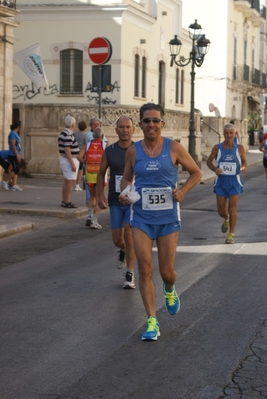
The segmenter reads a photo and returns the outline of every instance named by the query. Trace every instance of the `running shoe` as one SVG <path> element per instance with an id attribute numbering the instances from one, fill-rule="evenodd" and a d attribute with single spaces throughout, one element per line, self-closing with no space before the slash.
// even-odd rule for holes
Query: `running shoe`
<path id="1" fill-rule="evenodd" d="M 95 221 L 91 223 L 90 228 L 93 229 L 102 229 L 102 226 L 96 221 Z"/>
<path id="2" fill-rule="evenodd" d="M 82 189 L 77 183 L 74 189 L 74 191 L 82 191 Z"/>
<path id="3" fill-rule="evenodd" d="M 119 255 L 118 260 L 117 268 L 120 269 L 124 268 L 126 265 L 126 261 L 125 250 L 124 252 L 121 248 L 119 251 Z"/>
<path id="4" fill-rule="evenodd" d="M 134 275 L 134 273 L 129 271 L 128 271 L 123 275 L 125 276 L 125 280 L 123 286 L 124 289 L 129 289 L 133 288 L 132 289 L 136 288 L 135 280 Z"/>
<path id="5" fill-rule="evenodd" d="M 147 329 L 142 336 L 142 340 L 145 341 L 157 340 L 160 335 L 159 326 L 159 324 L 156 317 L 151 316 L 148 318 L 147 325 Z"/>
<path id="6" fill-rule="evenodd" d="M 14 191 L 12 192 L 17 191 L 23 191 L 23 189 L 16 185 L 14 185 L 11 187 L 11 191 Z"/>
<path id="7" fill-rule="evenodd" d="M 225 241 L 226 244 L 234 244 L 234 234 L 230 233 L 227 235 L 227 237 Z"/>
<path id="8" fill-rule="evenodd" d="M 92 221 L 90 217 L 88 217 L 86 221 L 85 225 L 89 227 L 91 226 Z"/>
<path id="9" fill-rule="evenodd" d="M 9 190 L 8 183 L 6 181 L 2 181 L 1 184 L 3 189 L 5 190 Z"/>
<path id="10" fill-rule="evenodd" d="M 166 301 L 166 307 L 170 315 L 174 315 L 177 314 L 180 308 L 180 301 L 175 289 L 174 285 L 172 292 L 166 291 L 165 283 L 163 281 L 163 286 L 164 294 Z"/>
<path id="11" fill-rule="evenodd" d="M 229 227 L 229 220 L 224 220 L 224 221 L 221 227 L 221 231 L 222 233 L 226 233 L 228 231 Z"/>

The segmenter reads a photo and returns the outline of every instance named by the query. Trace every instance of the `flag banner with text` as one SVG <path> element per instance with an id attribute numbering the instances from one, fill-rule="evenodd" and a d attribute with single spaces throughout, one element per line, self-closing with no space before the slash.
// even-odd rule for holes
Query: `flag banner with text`
<path id="1" fill-rule="evenodd" d="M 14 54 L 14 59 L 17 63 L 30 79 L 37 88 L 44 87 L 48 90 L 49 88 L 48 81 L 44 71 L 41 55 L 40 47 L 39 43 L 31 46 L 21 51 Z"/>

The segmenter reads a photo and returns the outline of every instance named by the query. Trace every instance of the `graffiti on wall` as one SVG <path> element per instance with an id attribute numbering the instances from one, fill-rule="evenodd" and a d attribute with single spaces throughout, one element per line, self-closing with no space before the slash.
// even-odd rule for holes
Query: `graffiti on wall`
<path id="1" fill-rule="evenodd" d="M 113 93 L 113 92 L 116 88 L 117 92 L 118 92 L 120 88 L 117 81 L 116 81 L 112 84 L 110 84 L 105 92 L 108 92 Z M 99 95 L 91 96 L 92 95 L 87 95 L 88 102 L 94 102 L 94 104 L 99 104 Z M 112 100 L 112 98 L 104 97 L 106 98 L 101 98 L 101 103 L 104 104 L 116 104 L 116 100 Z M 89 91 L 92 92 L 96 92 L 97 90 L 97 88 L 93 88 L 91 82 L 88 82 L 85 92 Z"/>
<path id="2" fill-rule="evenodd" d="M 99 104 L 99 97 L 98 95 L 94 96 L 87 95 L 89 96 L 87 96 L 88 102 L 94 102 L 94 104 Z M 103 98 L 101 98 L 101 104 L 116 104 L 116 100 L 113 100 L 107 97 Z"/>
<path id="3" fill-rule="evenodd" d="M 119 86 L 117 81 L 116 81 L 112 84 L 108 85 L 107 90 L 103 90 L 106 92 L 110 92 L 113 93 L 113 92 L 116 88 L 117 92 L 118 92 L 120 88 L 120 86 Z M 92 82 L 88 82 L 86 87 L 85 94 L 88 91 L 93 92 L 97 92 L 98 89 L 97 88 L 93 88 L 92 84 L 90 83 Z"/>
<path id="4" fill-rule="evenodd" d="M 42 87 L 37 89 L 32 82 L 31 85 L 27 85 L 21 86 L 17 85 L 13 85 L 13 101 L 19 98 L 23 100 L 23 101 L 30 100 L 37 96 L 41 94 L 45 96 L 49 96 L 54 95 L 59 93 L 59 90 L 56 84 L 49 85 L 49 89 Z M 87 101 L 96 103 L 94 104 L 99 104 L 99 95 L 92 96 L 87 94 Z M 115 90 L 119 91 L 120 87 L 116 81 L 112 84 L 111 84 L 108 91 L 112 94 Z M 101 99 L 101 103 L 106 104 L 114 104 L 117 102 L 111 98 L 106 97 Z M 86 86 L 85 93 L 89 92 L 95 92 L 91 83 L 92 82 L 88 82 Z"/>
<path id="5" fill-rule="evenodd" d="M 49 85 L 49 89 L 42 87 L 38 89 L 35 87 L 33 83 L 31 83 L 31 86 L 27 84 L 23 86 L 13 85 L 13 100 L 17 99 L 22 97 L 24 101 L 33 99 L 35 97 L 39 94 L 43 94 L 45 96 L 50 96 L 58 93 L 59 91 L 56 84 L 52 85 Z"/>

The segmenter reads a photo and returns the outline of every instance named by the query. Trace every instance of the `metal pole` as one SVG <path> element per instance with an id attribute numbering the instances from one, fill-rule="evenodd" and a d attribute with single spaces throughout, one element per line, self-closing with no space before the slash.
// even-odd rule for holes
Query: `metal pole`
<path id="1" fill-rule="evenodd" d="M 191 100 L 190 115 L 189 134 L 188 139 L 189 137 L 189 153 L 197 164 L 198 164 L 199 167 L 201 164 L 198 160 L 198 158 L 196 152 L 196 144 L 195 123 L 195 115 L 194 111 L 195 107 L 195 101 L 194 97 L 195 93 L 195 65 L 194 60 L 195 62 L 195 56 L 194 41 L 193 39 L 191 58 Z"/>
<path id="2" fill-rule="evenodd" d="M 102 99 L 101 97 L 102 89 L 101 85 L 102 87 L 101 76 L 102 67 L 103 66 L 99 65 L 99 80 L 98 87 L 99 101 L 98 114 L 98 118 L 101 119 L 102 113 Z"/>

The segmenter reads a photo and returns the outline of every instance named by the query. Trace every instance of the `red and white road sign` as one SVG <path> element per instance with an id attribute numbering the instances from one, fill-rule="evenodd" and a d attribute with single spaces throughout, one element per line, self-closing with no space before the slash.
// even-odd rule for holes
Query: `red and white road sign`
<path id="1" fill-rule="evenodd" d="M 93 39 L 90 43 L 88 47 L 88 53 L 89 57 L 93 63 L 99 64 L 103 64 L 107 62 L 108 62 L 111 57 L 112 53 L 112 48 L 111 44 L 108 39 L 107 39 L 103 37 L 98 37 Z"/>

